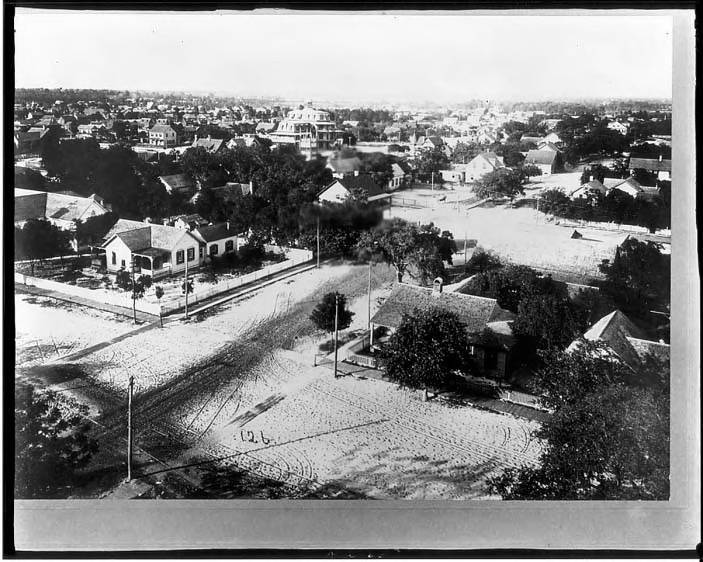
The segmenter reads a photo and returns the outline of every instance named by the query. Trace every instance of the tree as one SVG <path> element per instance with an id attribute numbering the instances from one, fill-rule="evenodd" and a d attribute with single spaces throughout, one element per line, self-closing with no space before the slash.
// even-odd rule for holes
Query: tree
<path id="1" fill-rule="evenodd" d="M 606 177 L 610 177 L 611 171 L 609 168 L 597 163 L 590 166 L 585 166 L 579 181 L 582 185 L 591 181 L 591 179 L 600 181 L 602 183 Z"/>
<path id="2" fill-rule="evenodd" d="M 538 349 L 565 348 L 586 326 L 585 311 L 578 308 L 566 297 L 552 294 L 540 295 L 538 294 L 521 300 L 517 312 L 517 316 L 512 325 L 513 331 L 517 336 L 526 338 Z"/>
<path id="3" fill-rule="evenodd" d="M 442 170 L 449 169 L 450 163 L 445 151 L 442 147 L 434 147 L 433 149 L 424 151 L 422 153 L 417 161 L 417 166 L 418 174 L 426 179 L 430 179 L 433 174 L 437 175 Z"/>
<path id="4" fill-rule="evenodd" d="M 348 328 L 350 326 L 354 313 L 346 308 L 346 296 L 337 292 L 331 292 L 324 295 L 323 299 L 319 302 L 311 313 L 310 318 L 317 328 L 329 332 L 335 332 L 335 305 L 337 302 L 337 326 L 340 330 Z"/>
<path id="5" fill-rule="evenodd" d="M 477 273 L 485 273 L 489 271 L 501 268 L 503 265 L 497 255 L 490 250 L 486 250 L 481 247 L 477 247 L 468 261 L 465 266 L 466 272 Z"/>
<path id="6" fill-rule="evenodd" d="M 442 232 L 431 223 L 420 227 L 399 218 L 395 218 L 385 221 L 371 231 L 365 232 L 361 235 L 357 246 L 358 250 L 373 249 L 379 252 L 383 260 L 396 269 L 397 279 L 400 283 L 409 267 L 412 267 L 412 276 L 422 283 L 444 273 L 443 262 L 452 263 L 452 255 L 456 250 L 456 245 L 450 232 L 446 231 Z"/>
<path id="7" fill-rule="evenodd" d="M 597 392 L 583 395 L 574 403 L 557 410 L 535 434 L 547 445 L 541 456 L 539 468 L 508 469 L 502 476 L 489 480 L 489 489 L 508 500 L 528 499 L 533 500 L 609 500 L 669 500 L 669 400 L 655 391 L 614 384 Z"/>
<path id="8" fill-rule="evenodd" d="M 454 163 L 458 163 L 463 164 L 468 163 L 481 151 L 477 144 L 469 142 L 458 142 L 453 151 L 451 161 Z"/>
<path id="9" fill-rule="evenodd" d="M 468 345 L 466 327 L 453 312 L 437 308 L 426 310 L 414 310 L 412 314 L 404 316 L 400 325 L 380 352 L 379 356 L 388 377 L 405 386 L 424 389 L 425 395 L 429 386 L 440 388 L 446 386 L 455 371 L 465 371 L 469 364 Z"/>
<path id="10" fill-rule="evenodd" d="M 557 188 L 554 188 L 543 191 L 539 199 L 538 207 L 540 211 L 553 214 L 559 216 L 565 216 L 571 206 L 571 200 L 563 191 Z"/>
<path id="11" fill-rule="evenodd" d="M 70 234 L 44 219 L 29 219 L 22 228 L 15 227 L 15 259 L 31 259 L 31 271 L 34 276 L 35 260 L 42 262 L 45 258 L 56 256 L 60 257 L 72 252 L 70 245 Z"/>
<path id="12" fill-rule="evenodd" d="M 47 392 L 39 393 L 30 385 L 18 380 L 15 384 L 15 498 L 30 499 L 55 497 L 70 489 L 77 471 L 88 465 L 94 453 L 98 450 L 97 443 L 86 435 L 89 427 L 85 417 L 88 413 L 88 408 L 82 405 L 78 406 L 73 405 L 65 411 L 58 405 L 55 393 Z"/>
<path id="13" fill-rule="evenodd" d="M 76 227 L 75 236 L 79 247 L 101 243 L 104 236 L 117 221 L 118 217 L 115 213 L 109 212 L 104 214 L 90 217 L 84 220 L 80 220 L 76 221 Z"/>
<path id="14" fill-rule="evenodd" d="M 537 370 L 531 385 L 540 396 L 541 403 L 548 408 L 555 410 L 578 403 L 585 395 L 602 392 L 606 387 L 616 384 L 635 384 L 640 378 L 632 370 L 622 363 L 607 344 L 601 341 L 592 341 L 581 338 L 577 340 L 576 349 L 567 351 L 552 349 L 539 352 L 544 366 Z"/>
<path id="15" fill-rule="evenodd" d="M 156 285 L 154 288 L 155 295 L 159 304 L 159 313 L 160 323 L 161 327 L 163 327 L 162 316 L 161 314 L 160 301 L 164 294 L 164 290 L 162 286 Z"/>
<path id="16" fill-rule="evenodd" d="M 464 290 L 469 294 L 497 299 L 498 305 L 517 314 L 520 303 L 526 299 L 539 295 L 553 295 L 562 298 L 566 298 L 567 293 L 565 284 L 556 282 L 549 276 L 544 277 L 535 270 L 525 265 L 510 265 L 477 274 L 466 286 Z"/>
<path id="17" fill-rule="evenodd" d="M 671 255 L 661 253 L 661 246 L 657 243 L 629 238 L 617 249 L 613 261 L 605 260 L 598 268 L 607 277 L 600 288 L 612 298 L 618 308 L 627 313 L 642 316 L 651 310 L 666 311 L 670 306 Z"/>
<path id="18" fill-rule="evenodd" d="M 479 197 L 486 198 L 507 197 L 512 200 L 516 195 L 524 193 L 522 178 L 518 172 L 507 168 L 500 168 L 485 175 L 475 183 L 474 190 Z"/>
<path id="19" fill-rule="evenodd" d="M 538 176 L 542 175 L 542 170 L 537 166 L 533 164 L 528 164 L 521 166 L 518 170 L 528 181 L 530 177 Z"/>

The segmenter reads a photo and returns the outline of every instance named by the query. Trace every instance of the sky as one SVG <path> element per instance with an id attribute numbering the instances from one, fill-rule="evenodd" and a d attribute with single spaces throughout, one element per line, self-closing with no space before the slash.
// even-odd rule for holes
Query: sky
<path id="1" fill-rule="evenodd" d="M 17 87 L 84 88 L 155 91 L 209 92 L 239 96 L 279 96 L 286 99 L 397 102 L 459 102 L 471 99 L 524 100 L 595 98 L 670 98 L 672 86 L 672 19 L 670 15 L 563 15 L 479 15 L 456 12 L 435 15 L 402 13 L 372 14 L 250 13 L 102 12 L 17 9 L 15 20 L 15 67 Z"/>

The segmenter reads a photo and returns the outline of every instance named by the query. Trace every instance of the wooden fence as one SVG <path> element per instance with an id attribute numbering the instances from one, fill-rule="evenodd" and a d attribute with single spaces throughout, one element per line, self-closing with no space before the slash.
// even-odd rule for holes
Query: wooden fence
<path id="1" fill-rule="evenodd" d="M 15 271 L 14 276 L 14 282 L 85 299 L 101 304 L 107 304 L 131 309 L 133 305 L 132 299 L 129 293 L 119 293 L 111 289 L 90 289 L 56 281 L 28 276 Z M 209 288 L 188 294 L 188 303 L 193 304 L 211 297 L 262 279 L 312 260 L 313 254 L 310 250 L 289 249 L 285 252 L 289 259 L 228 281 L 220 282 Z M 185 296 L 164 300 L 160 303 L 151 303 L 138 298 L 134 303 L 136 309 L 142 312 L 157 316 L 177 310 L 185 306 Z M 275 246 L 266 246 L 267 251 L 280 251 L 281 249 Z"/>

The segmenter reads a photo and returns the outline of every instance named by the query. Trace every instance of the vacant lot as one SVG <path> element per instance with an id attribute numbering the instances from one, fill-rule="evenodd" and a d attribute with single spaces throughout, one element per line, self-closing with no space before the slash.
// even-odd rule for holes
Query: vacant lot
<path id="1" fill-rule="evenodd" d="M 73 380 L 70 391 L 95 407 L 96 435 L 106 454 L 117 454 L 116 462 L 124 462 L 120 454 L 125 429 L 124 402 L 128 377 L 135 376 L 133 419 L 138 457 L 137 475 L 151 470 L 155 460 L 168 473 L 196 478 L 197 471 L 235 468 L 280 484 L 286 489 L 273 487 L 270 497 L 296 497 L 309 493 L 325 495 L 332 488 L 355 496 L 383 498 L 485 498 L 485 479 L 507 467 L 536 463 L 540 446 L 529 436 L 536 423 L 466 407 L 453 407 L 436 402 L 422 403 L 420 394 L 382 381 L 332 377 L 329 359 L 321 367 L 315 354 L 330 335 L 317 331 L 307 317 L 323 293 L 336 289 L 347 295 L 356 317 L 347 331 L 366 328 L 368 267 L 342 264 L 312 271 L 272 285 L 239 302 L 228 303 L 184 323 L 175 323 L 139 333 L 88 355 L 69 365 L 56 366 L 72 371 L 67 375 L 86 380 L 82 387 Z M 372 313 L 391 288 L 394 275 L 391 268 L 379 264 L 372 269 Z"/>
<path id="2" fill-rule="evenodd" d="M 507 206 L 481 207 L 457 211 L 456 206 L 451 204 L 440 204 L 434 208 L 405 208 L 393 207 L 385 216 L 400 217 L 410 221 L 426 223 L 433 222 L 441 228 L 451 231 L 456 239 L 476 239 L 479 245 L 492 250 L 509 261 L 530 266 L 547 272 L 556 273 L 570 281 L 583 283 L 590 278 L 601 278 L 598 267 L 603 259 L 613 259 L 616 246 L 622 241 L 624 234 L 584 228 L 578 229 L 584 238 L 571 239 L 573 229 L 563 227 L 547 221 L 545 215 L 529 208 L 511 208 Z"/>
<path id="3" fill-rule="evenodd" d="M 127 332 L 135 328 L 128 319 L 114 314 L 41 296 L 18 293 L 15 296 L 15 358 L 17 367 L 29 367 L 45 361 L 53 360 Z"/>

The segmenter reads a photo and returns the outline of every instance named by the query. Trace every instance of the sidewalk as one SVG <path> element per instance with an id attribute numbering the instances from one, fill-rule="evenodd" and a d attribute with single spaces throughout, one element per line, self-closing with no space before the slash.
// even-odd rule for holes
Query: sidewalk
<path id="1" fill-rule="evenodd" d="M 63 301 L 81 305 L 87 307 L 101 310 L 130 318 L 134 318 L 133 309 L 105 303 L 101 303 L 94 300 L 87 299 L 77 296 L 67 294 L 52 290 L 44 289 L 20 283 L 15 283 L 15 292 L 18 293 L 24 292 L 25 293 L 48 297 Z M 138 322 L 158 322 L 159 318 L 158 316 L 150 314 L 137 310 L 136 315 Z"/>
<path id="2" fill-rule="evenodd" d="M 474 396 L 468 396 L 462 400 L 469 405 L 499 413 L 507 414 L 538 422 L 543 422 L 549 419 L 550 414 L 544 411 L 524 405 L 493 398 Z M 385 375 L 383 371 L 340 361 L 338 363 L 338 374 L 345 376 L 353 376 L 359 378 L 368 378 L 396 384 Z M 327 356 L 322 362 L 318 362 L 318 366 L 325 366 L 333 369 L 333 361 Z M 441 393 L 439 397 L 441 400 Z"/>

